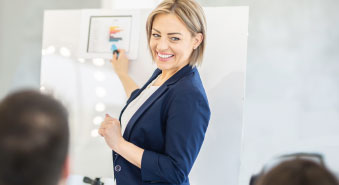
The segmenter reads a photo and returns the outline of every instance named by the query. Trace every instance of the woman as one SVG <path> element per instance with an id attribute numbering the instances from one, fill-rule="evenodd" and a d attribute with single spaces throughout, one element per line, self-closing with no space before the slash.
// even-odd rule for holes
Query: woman
<path id="1" fill-rule="evenodd" d="M 194 0 L 165 0 L 149 15 L 146 26 L 148 41 L 150 52 L 158 68 L 143 87 L 139 88 L 133 80 L 127 75 L 128 61 L 124 51 L 120 50 L 119 58 L 114 54 L 112 64 L 122 83 L 129 98 L 118 120 L 107 115 L 99 130 L 100 135 L 104 137 L 108 145 L 113 151 L 114 173 L 117 185 L 158 184 L 171 184 L 190 185 L 188 175 L 190 171 L 202 145 L 210 117 L 210 111 L 206 95 L 198 72 L 195 66 L 202 60 L 205 43 L 205 19 L 201 8 Z"/>

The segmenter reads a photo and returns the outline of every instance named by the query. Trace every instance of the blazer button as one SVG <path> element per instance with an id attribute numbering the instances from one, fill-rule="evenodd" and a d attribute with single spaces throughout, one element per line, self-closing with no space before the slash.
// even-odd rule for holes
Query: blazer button
<path id="1" fill-rule="evenodd" d="M 116 165 L 115 168 L 115 169 L 116 172 L 120 172 L 121 170 L 121 166 L 120 165 Z"/>

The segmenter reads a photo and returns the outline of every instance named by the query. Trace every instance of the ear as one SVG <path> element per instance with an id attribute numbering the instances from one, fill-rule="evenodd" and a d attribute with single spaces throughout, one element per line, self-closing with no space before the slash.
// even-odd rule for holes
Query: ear
<path id="1" fill-rule="evenodd" d="M 204 38 L 202 33 L 198 33 L 194 36 L 193 41 L 194 39 L 193 48 L 194 49 L 195 49 L 200 45 Z"/>

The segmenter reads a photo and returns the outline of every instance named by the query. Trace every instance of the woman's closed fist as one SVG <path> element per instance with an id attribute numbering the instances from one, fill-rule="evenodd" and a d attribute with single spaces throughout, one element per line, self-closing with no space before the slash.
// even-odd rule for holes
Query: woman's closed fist
<path id="1" fill-rule="evenodd" d="M 117 152 L 118 149 L 120 144 L 123 143 L 124 140 L 121 133 L 121 128 L 119 120 L 110 116 L 107 113 L 105 119 L 102 123 L 99 129 L 99 134 L 104 137 L 105 140 L 108 146 L 113 150 Z"/>

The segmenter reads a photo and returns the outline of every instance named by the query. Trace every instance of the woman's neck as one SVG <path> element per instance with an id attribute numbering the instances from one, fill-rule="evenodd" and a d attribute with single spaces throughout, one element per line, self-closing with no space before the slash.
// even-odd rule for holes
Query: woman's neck
<path id="1" fill-rule="evenodd" d="M 162 70 L 162 72 L 159 76 L 154 84 L 156 86 L 160 86 L 164 83 L 175 74 L 181 69 L 185 66 L 183 66 L 181 67 L 176 69 L 166 70 Z"/>

